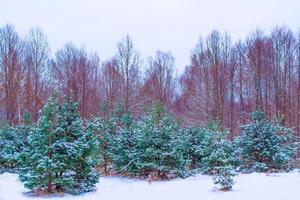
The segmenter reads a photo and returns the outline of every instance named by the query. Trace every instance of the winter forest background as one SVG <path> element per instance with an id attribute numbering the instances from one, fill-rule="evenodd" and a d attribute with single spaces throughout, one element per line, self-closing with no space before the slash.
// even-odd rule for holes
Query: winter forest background
<path id="1" fill-rule="evenodd" d="M 83 200 L 144 199 L 155 199 L 266 200 L 298 200 L 300 195 L 299 185 L 300 179 L 300 21 L 299 0 L 276 0 L 252 1 L 230 0 L 226 1 L 212 0 L 153 0 L 149 1 L 131 0 L 91 0 L 77 1 L 67 0 L 35 1 L 0 0 L 0 200 L 40 200 L 47 198 L 54 200 L 79 199 Z"/>
<path id="2" fill-rule="evenodd" d="M 264 33 L 258 29 L 242 40 L 233 43 L 230 38 L 230 33 L 221 33 L 216 30 L 211 32 L 207 37 L 201 37 L 195 47 L 182 74 L 174 74 L 174 58 L 170 52 L 157 51 L 154 56 L 143 57 L 134 46 L 134 40 L 127 36 L 120 40 L 116 48 L 116 53 L 108 60 L 100 60 L 96 53 L 90 53 L 88 49 L 80 48 L 69 42 L 61 49 L 57 50 L 53 56 L 50 52 L 46 34 L 38 28 L 34 28 L 27 35 L 19 35 L 12 25 L 1 26 L 0 35 L 0 122 L 15 125 L 23 123 L 24 115 L 29 114 L 34 122 L 38 120 L 40 111 L 45 102 L 54 92 L 60 100 L 65 96 L 69 99 L 72 94 L 76 102 L 80 99 L 79 110 L 81 117 L 86 119 L 104 115 L 103 108 L 109 113 L 119 107 L 125 112 L 130 112 L 136 118 L 142 116 L 145 108 L 159 101 L 185 126 L 204 124 L 208 122 L 218 120 L 222 129 L 229 129 L 231 139 L 240 134 L 240 125 L 249 121 L 251 112 L 255 107 L 265 112 L 269 119 L 278 119 L 282 125 L 294 128 L 295 134 L 299 136 L 300 130 L 300 33 L 293 33 L 287 26 L 277 26 L 269 33 Z"/>
<path id="3" fill-rule="evenodd" d="M 181 74 L 174 74 L 174 65 L 175 59 L 170 52 L 156 51 L 154 56 L 142 57 L 128 34 L 116 44 L 116 53 L 109 59 L 101 62 L 97 53 L 90 53 L 87 49 L 77 47 L 69 41 L 51 56 L 47 37 L 40 28 L 33 28 L 24 36 L 19 35 L 13 25 L 5 25 L 0 28 L 0 173 L 16 173 L 25 187 L 35 194 L 66 193 L 76 195 L 96 190 L 100 175 L 114 175 L 157 180 L 189 177 L 200 173 L 212 176 L 213 182 L 223 191 L 230 191 L 235 183 L 234 178 L 237 174 L 262 172 L 269 173 L 279 172 L 284 173 L 299 167 L 298 151 L 300 131 L 300 33 L 294 33 L 286 26 L 277 26 L 268 34 L 258 29 L 243 40 L 233 42 L 228 33 L 221 33 L 214 29 L 206 38 L 201 37 L 190 55 L 190 62 Z"/>

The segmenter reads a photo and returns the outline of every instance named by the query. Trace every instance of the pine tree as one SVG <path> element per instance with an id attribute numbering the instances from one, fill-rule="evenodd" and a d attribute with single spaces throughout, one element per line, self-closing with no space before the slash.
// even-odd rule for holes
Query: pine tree
<path id="1" fill-rule="evenodd" d="M 124 173 L 137 173 L 137 169 L 136 162 L 138 157 L 137 148 L 137 139 L 136 125 L 130 113 L 125 113 L 121 118 L 121 122 L 118 129 L 116 134 L 113 140 L 113 145 L 111 145 L 112 152 L 111 150 L 112 165 L 117 172 Z"/>
<path id="2" fill-rule="evenodd" d="M 58 109 L 58 104 L 54 98 L 50 98 L 50 99 L 45 105 L 43 109 L 41 117 L 36 128 L 29 134 L 28 141 L 28 147 L 24 153 L 23 167 L 20 174 L 20 179 L 24 184 L 26 188 L 33 189 L 47 189 L 48 193 L 53 191 L 53 186 L 55 186 L 56 174 L 59 173 L 63 174 L 63 172 L 59 171 L 60 163 L 56 163 L 56 160 L 53 159 L 54 150 L 52 145 L 57 139 L 55 141 L 53 134 L 55 130 L 55 115 Z M 73 184 L 70 178 L 66 177 L 65 181 L 64 179 L 65 184 L 60 186 L 65 186 Z"/>
<path id="3" fill-rule="evenodd" d="M 213 175 L 213 180 L 215 184 L 221 186 L 221 190 L 230 190 L 232 187 L 234 183 L 233 178 L 235 175 L 235 167 L 234 165 L 236 161 L 236 158 L 234 157 L 233 150 L 231 142 L 225 139 L 225 138 L 227 134 L 226 133 L 218 132 L 220 133 L 214 137 L 216 137 L 214 142 L 212 146 L 212 151 L 208 158 L 207 157 L 207 162 L 210 169 L 209 171 L 214 174 Z"/>
<path id="4" fill-rule="evenodd" d="M 3 126 L 5 127 L 1 127 L 0 132 L 0 173 L 7 172 L 5 171 L 12 172 L 17 172 L 20 166 L 20 165 L 19 161 L 22 153 L 26 146 L 26 142 L 27 132 L 29 132 L 31 127 L 29 126 L 25 126 L 11 127 L 7 125 Z"/>
<path id="5" fill-rule="evenodd" d="M 156 104 L 155 109 L 149 112 L 138 122 L 137 129 L 139 135 L 138 140 L 137 148 L 138 154 L 137 165 L 140 174 L 144 175 L 148 175 L 154 173 L 160 178 L 166 178 L 170 176 L 185 176 L 187 162 L 184 158 L 184 150 L 181 148 L 179 135 L 180 131 L 178 123 L 168 114 L 165 111 L 161 104 Z"/>
<path id="6" fill-rule="evenodd" d="M 204 171 L 204 168 L 203 159 L 211 154 L 212 150 L 213 137 L 214 133 L 214 132 L 205 127 L 191 127 L 182 130 L 183 135 L 182 140 L 184 145 L 185 153 L 185 157 L 188 161 L 189 165 L 189 168 L 193 171 L 197 172 L 200 170 Z"/>
<path id="7" fill-rule="evenodd" d="M 35 189 L 47 190 L 47 192 L 60 191 L 64 191 L 78 193 L 89 191 L 93 189 L 98 180 L 98 175 L 93 168 L 96 164 L 94 153 L 97 147 L 97 139 L 93 134 L 89 127 L 84 128 L 78 112 L 78 106 L 74 103 L 72 99 L 60 106 L 54 97 L 51 97 L 44 107 L 36 128 L 30 132 L 28 139 L 28 147 L 23 154 L 23 166 L 20 174 L 20 178 L 26 188 Z"/>
<path id="8" fill-rule="evenodd" d="M 224 165 L 217 167 L 215 167 L 216 172 L 213 176 L 213 180 L 214 184 L 218 185 L 221 187 L 220 189 L 225 191 L 230 190 L 231 190 L 234 183 L 233 177 L 237 174 L 234 172 L 234 168 L 230 165 L 228 165 L 224 164 Z"/>
<path id="9" fill-rule="evenodd" d="M 257 171 L 266 171 L 271 169 L 275 169 L 279 170 L 283 169 L 287 169 L 291 167 L 290 164 L 295 154 L 296 150 L 296 143 L 293 142 L 293 130 L 289 128 L 286 128 L 275 122 L 269 121 L 265 118 L 265 114 L 258 110 L 256 110 L 251 114 L 252 118 L 252 122 L 246 125 L 242 126 L 242 133 L 240 137 L 236 141 L 238 149 L 238 153 L 241 158 L 241 169 L 246 172 Z"/>
<path id="10" fill-rule="evenodd" d="M 116 145 L 115 141 L 117 129 L 118 129 L 118 119 L 113 115 L 109 114 L 106 118 L 97 118 L 93 120 L 94 128 L 95 132 L 96 132 L 100 139 L 99 149 L 99 165 L 103 170 L 106 175 L 110 172 L 110 167 L 113 154 L 112 151 L 114 145 Z"/>
<path id="11" fill-rule="evenodd" d="M 67 165 L 68 170 L 73 172 L 71 176 L 73 183 L 72 187 L 68 191 L 76 194 L 90 191 L 94 189 L 95 185 L 98 181 L 99 177 L 98 173 L 94 169 L 98 162 L 97 158 L 96 153 L 98 153 L 99 143 L 98 138 L 93 135 L 93 125 L 89 125 L 86 127 L 84 127 L 78 111 L 78 104 L 74 102 L 72 97 L 68 103 L 65 99 L 65 103 L 61 106 L 59 108 L 57 115 L 57 127 L 53 135 L 58 138 L 63 136 L 63 140 L 58 142 L 52 145 L 59 153 L 56 160 Z M 58 177 L 62 177 L 59 174 Z"/>
<path id="12" fill-rule="evenodd" d="M 7 172 L 5 171 L 17 173 L 20 167 L 22 158 L 23 152 L 27 145 L 27 139 L 28 135 L 33 128 L 31 117 L 29 113 L 25 112 L 23 116 L 24 125 L 19 125 L 15 127 L 9 126 L 5 124 L 4 126 L 0 127 L 0 173 Z"/>
<path id="13" fill-rule="evenodd" d="M 216 185 L 219 185 L 221 190 L 230 190 L 234 183 L 233 178 L 235 175 L 235 166 L 237 162 L 234 152 L 233 146 L 231 142 L 226 139 L 228 132 L 224 131 L 220 131 L 220 124 L 217 122 L 212 122 L 205 127 L 200 130 L 202 130 L 200 135 L 196 134 L 193 136 L 200 140 L 191 144 L 195 145 L 194 149 L 197 156 L 194 158 L 200 158 L 199 162 L 204 173 L 213 174 L 213 180 Z"/>

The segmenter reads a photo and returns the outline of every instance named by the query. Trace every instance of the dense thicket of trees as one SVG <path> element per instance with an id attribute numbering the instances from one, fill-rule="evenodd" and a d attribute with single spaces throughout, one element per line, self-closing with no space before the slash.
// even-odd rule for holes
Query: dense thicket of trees
<path id="1" fill-rule="evenodd" d="M 0 26 L 0 121 L 13 125 L 22 123 L 24 114 L 29 113 L 34 121 L 38 120 L 41 108 L 54 91 L 61 100 L 64 95 L 68 97 L 74 95 L 75 101 L 80 100 L 79 110 L 82 117 L 89 118 L 93 116 L 104 115 L 103 109 L 111 111 L 117 108 L 125 112 L 130 111 L 136 117 L 144 113 L 144 108 L 158 101 L 162 102 L 167 109 L 183 121 L 186 126 L 194 124 L 205 124 L 209 121 L 219 120 L 222 128 L 230 131 L 229 137 L 232 139 L 240 133 L 239 125 L 249 121 L 252 108 L 258 108 L 265 112 L 268 117 L 276 117 L 282 125 L 295 128 L 297 134 L 300 135 L 300 34 L 293 33 L 289 28 L 284 26 L 274 28 L 269 35 L 257 30 L 244 40 L 235 42 L 231 40 L 229 35 L 214 31 L 205 38 L 201 38 L 192 53 L 190 61 L 181 75 L 175 78 L 174 73 L 174 58 L 170 52 L 157 51 L 154 56 L 147 59 L 142 59 L 131 38 L 127 36 L 117 44 L 116 54 L 110 59 L 101 63 L 97 54 L 89 53 L 86 49 L 76 47 L 73 43 L 68 43 L 51 57 L 46 35 L 39 29 L 32 29 L 26 36 L 21 37 L 11 25 Z"/>
<path id="2" fill-rule="evenodd" d="M 257 31 L 250 35 L 244 42 L 240 41 L 235 44 L 231 43 L 228 35 L 222 35 L 218 32 L 214 31 L 204 40 L 200 40 L 191 57 L 191 64 L 186 69 L 180 80 L 183 91 L 178 97 L 181 112 L 186 118 L 188 123 L 193 121 L 200 122 L 215 119 L 219 119 L 223 127 L 228 128 L 231 132 L 231 138 L 238 133 L 238 125 L 243 123 L 250 118 L 249 113 L 254 107 L 259 108 L 267 113 L 268 117 L 275 116 L 280 119 L 282 124 L 297 128 L 299 135 L 299 114 L 300 110 L 298 97 L 300 89 L 297 85 L 299 82 L 299 40 L 297 43 L 296 36 L 286 27 L 276 27 L 269 36 L 260 31 Z"/>
<path id="3" fill-rule="evenodd" d="M 237 137 L 232 141 L 227 139 L 228 131 L 222 131 L 220 121 L 210 122 L 204 126 L 181 127 L 179 122 L 159 103 L 146 110 L 142 118 L 134 119 L 130 113 L 117 109 L 103 117 L 96 117 L 86 121 L 81 118 L 77 106 L 72 95 L 69 102 L 64 97 L 64 103 L 58 103 L 57 98 L 51 97 L 44 106 L 38 122 L 32 124 L 27 114 L 23 125 L 14 127 L 10 126 L 0 127 L 0 173 L 7 172 L 19 173 L 19 176 L 25 187 L 34 191 L 57 192 L 65 192 L 77 194 L 90 191 L 94 189 L 99 177 L 98 170 L 108 174 L 128 175 L 147 178 L 151 180 L 181 177 L 186 177 L 199 172 L 212 175 L 214 183 L 219 186 L 221 190 L 230 190 L 234 183 L 233 179 L 236 171 L 247 172 L 266 172 L 270 171 L 279 172 L 291 170 L 297 166 L 296 151 L 299 145 L 297 138 L 293 137 L 293 130 L 280 125 L 277 121 L 266 120 L 263 112 L 256 110 L 251 113 L 252 118 L 251 122 L 243 126 L 241 136 Z"/>

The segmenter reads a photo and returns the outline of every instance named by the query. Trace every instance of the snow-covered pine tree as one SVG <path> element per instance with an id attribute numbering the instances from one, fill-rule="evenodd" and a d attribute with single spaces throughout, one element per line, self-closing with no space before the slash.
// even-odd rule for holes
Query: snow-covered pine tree
<path id="1" fill-rule="evenodd" d="M 212 174 L 213 176 L 213 180 L 216 185 L 219 185 L 221 190 L 230 190 L 234 182 L 233 179 L 236 161 L 236 157 L 235 157 L 232 143 L 226 139 L 228 133 L 225 131 L 220 131 L 220 126 L 218 122 L 210 122 L 206 127 L 200 128 L 194 128 L 190 130 L 191 134 L 190 147 L 194 152 L 190 155 L 192 160 L 199 165 L 201 170 L 205 173 Z"/>
<path id="2" fill-rule="evenodd" d="M 130 113 L 124 113 L 120 120 L 121 122 L 118 128 L 117 133 L 113 139 L 114 143 L 111 147 L 111 154 L 112 164 L 115 170 L 120 173 L 137 173 L 137 168 L 136 163 L 138 158 L 137 147 L 137 139 L 136 125 Z"/>
<path id="3" fill-rule="evenodd" d="M 236 141 L 238 153 L 240 157 L 241 161 L 241 167 L 242 171 L 246 172 L 259 171 L 266 171 L 272 169 L 281 170 L 291 168 L 290 164 L 295 154 L 296 150 L 296 144 L 293 137 L 293 130 L 289 128 L 285 128 L 278 123 L 267 120 L 264 113 L 258 110 L 256 110 L 251 113 L 252 118 L 252 122 L 246 125 L 242 126 L 242 133 L 240 137 Z"/>
<path id="4" fill-rule="evenodd" d="M 31 117 L 29 113 L 25 112 L 23 116 L 24 125 L 19 125 L 15 127 L 9 126 L 5 124 L 1 126 L 0 124 L 0 174 L 7 171 L 12 172 L 18 172 L 22 158 L 22 154 L 24 150 L 27 145 L 27 137 L 29 133 L 32 129 L 33 127 Z"/>
<path id="5" fill-rule="evenodd" d="M 24 184 L 26 188 L 33 189 L 47 189 L 48 192 L 52 192 L 55 185 L 56 187 L 56 174 L 62 174 L 65 172 L 58 169 L 61 168 L 61 163 L 56 163 L 56 161 L 53 157 L 55 152 L 52 146 L 53 143 L 60 139 L 58 138 L 54 138 L 53 134 L 56 128 L 55 125 L 55 116 L 58 109 L 58 103 L 52 96 L 45 105 L 38 123 L 36 128 L 30 132 L 28 139 L 28 146 L 25 151 L 23 155 L 22 168 L 19 175 L 20 179 Z M 57 185 L 62 186 L 68 186 L 72 184 L 72 180 L 67 176 L 63 185 L 59 184 Z"/>
<path id="6" fill-rule="evenodd" d="M 220 124 L 217 122 L 210 122 L 204 129 L 206 130 L 203 134 L 202 140 L 207 142 L 202 142 L 202 149 L 200 148 L 205 155 L 201 161 L 203 173 L 208 173 L 213 175 L 214 184 L 219 185 L 221 190 L 230 190 L 234 183 L 233 178 L 235 174 L 235 168 L 236 158 L 234 154 L 234 151 L 232 143 L 226 139 L 228 132 L 220 130 Z"/>
<path id="7" fill-rule="evenodd" d="M 207 160 L 208 164 L 208 166 L 212 169 L 210 170 L 213 174 L 213 180 L 216 185 L 219 185 L 221 190 L 230 190 L 232 187 L 234 183 L 233 178 L 235 175 L 235 167 L 234 165 L 236 161 L 236 158 L 234 157 L 233 150 L 231 142 L 225 139 L 225 138 L 227 134 L 223 132 L 218 132 L 218 135 L 214 136 L 215 137 L 214 142 L 212 146 L 212 151 Z"/>
<path id="8" fill-rule="evenodd" d="M 62 140 L 53 143 L 53 148 L 59 153 L 53 154 L 58 156 L 54 158 L 61 164 L 61 171 L 67 169 L 70 173 L 66 175 L 71 175 L 72 180 L 73 182 L 72 186 L 65 189 L 66 191 L 77 194 L 90 191 L 94 189 L 96 184 L 99 179 L 99 175 L 94 169 L 98 163 L 99 143 L 98 137 L 93 134 L 93 125 L 91 124 L 84 126 L 79 114 L 78 109 L 78 104 L 74 102 L 73 96 L 69 101 L 65 100 L 64 104 L 59 107 L 57 114 L 57 127 L 53 135 L 57 138 L 63 137 Z M 58 178 L 64 179 L 64 174 L 58 174 L 57 176 L 58 184 L 60 181 Z"/>
<path id="9" fill-rule="evenodd" d="M 77 105 L 72 101 L 66 102 L 60 107 L 55 97 L 51 97 L 45 105 L 43 109 L 35 130 L 31 131 L 28 140 L 28 146 L 23 155 L 23 166 L 19 175 L 20 179 L 24 184 L 26 188 L 32 189 L 47 190 L 47 192 L 59 191 L 78 192 L 90 191 L 98 180 L 98 175 L 92 170 L 95 165 L 95 160 L 93 154 L 97 144 L 97 140 L 88 129 L 84 129 L 77 110 Z"/>
<path id="10" fill-rule="evenodd" d="M 112 155 L 113 157 L 112 149 L 115 144 L 116 132 L 117 132 L 118 124 L 118 120 L 114 115 L 110 114 L 105 118 L 96 118 L 92 120 L 93 128 L 95 132 L 99 137 L 100 141 L 99 148 L 99 165 L 103 170 L 104 173 L 107 174 L 110 172 L 111 160 Z"/>
<path id="11" fill-rule="evenodd" d="M 220 186 L 220 190 L 226 191 L 231 190 L 233 185 L 234 185 L 234 180 L 233 178 L 236 174 L 232 165 L 228 165 L 224 164 L 217 167 L 215 167 L 216 172 L 213 176 L 213 180 L 214 184 L 218 185 Z"/>
<path id="12" fill-rule="evenodd" d="M 0 174 L 7 171 L 10 172 L 17 172 L 20 166 L 19 165 L 19 161 L 22 153 L 26 146 L 26 140 L 27 132 L 30 131 L 30 126 L 26 126 L 12 127 L 5 125 L 5 126 L 0 128 Z"/>
<path id="13" fill-rule="evenodd" d="M 185 144 L 184 150 L 185 148 L 185 157 L 188 161 L 189 163 L 189 169 L 197 172 L 203 170 L 204 166 L 203 163 L 203 159 L 211 154 L 212 150 L 213 137 L 214 133 L 214 132 L 205 127 L 191 127 L 182 130 L 183 135 L 182 139 L 184 146 Z"/>
<path id="14" fill-rule="evenodd" d="M 160 178 L 166 178 L 169 176 L 185 176 L 186 172 L 187 161 L 184 158 L 184 151 L 182 147 L 179 135 L 180 131 L 178 123 L 173 119 L 171 115 L 167 114 L 163 107 L 160 103 L 157 103 L 152 111 L 146 113 L 146 115 L 137 123 L 138 139 L 137 149 L 138 153 L 137 166 L 141 175 L 148 175 L 153 173 Z"/>

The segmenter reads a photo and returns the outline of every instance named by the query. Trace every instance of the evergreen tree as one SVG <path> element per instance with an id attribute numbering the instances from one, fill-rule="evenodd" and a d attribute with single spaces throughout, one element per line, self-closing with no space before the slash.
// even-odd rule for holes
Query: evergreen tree
<path id="1" fill-rule="evenodd" d="M 277 123 L 270 121 L 266 120 L 264 113 L 256 109 L 252 114 L 252 123 L 242 126 L 242 132 L 241 136 L 237 139 L 236 143 L 238 148 L 238 153 L 241 159 L 241 169 L 248 172 L 255 171 L 266 171 L 272 169 L 287 169 L 290 167 L 290 163 L 295 155 L 296 145 L 293 141 L 293 130 L 289 128 L 286 128 Z"/>
<path id="2" fill-rule="evenodd" d="M 21 155 L 26 146 L 26 140 L 27 134 L 30 130 L 30 126 L 19 126 L 15 128 L 7 125 L 3 126 L 5 127 L 1 127 L 0 132 L 0 173 L 7 172 L 5 171 L 13 172 L 17 172 L 20 166 L 19 159 L 20 161 Z"/>
<path id="3" fill-rule="evenodd" d="M 206 128 L 209 133 L 208 134 L 209 140 L 208 144 L 206 148 L 206 155 L 202 160 L 202 171 L 205 173 L 211 174 L 215 174 L 217 170 L 216 171 L 216 167 L 228 166 L 232 166 L 232 167 L 236 166 L 237 162 L 232 142 L 228 141 L 226 138 L 229 132 L 225 131 L 221 131 L 221 127 L 219 122 L 217 121 L 215 122 L 209 122 Z"/>
<path id="4" fill-rule="evenodd" d="M 32 121 L 30 114 L 26 111 L 23 116 L 24 125 L 19 125 L 15 127 L 9 126 L 5 124 L 4 126 L 0 127 L 0 173 L 2 173 L 6 171 L 13 172 L 18 172 L 18 171 L 21 166 L 20 166 L 24 149 L 27 145 L 27 139 L 28 135 L 32 129 L 33 128 Z"/>
<path id="5" fill-rule="evenodd" d="M 236 159 L 233 153 L 233 148 L 231 142 L 225 139 L 228 133 L 224 132 L 216 132 L 216 134 L 214 137 L 214 141 L 212 147 L 212 151 L 210 155 L 205 159 L 205 163 L 207 164 L 207 171 L 213 174 L 213 180 L 215 184 L 220 186 L 222 191 L 223 190 L 230 190 L 232 187 L 234 183 L 233 178 L 235 175 L 235 168 L 234 164 L 236 163 Z"/>
<path id="6" fill-rule="evenodd" d="M 54 133 L 54 137 L 58 138 L 63 137 L 62 140 L 57 142 L 53 144 L 54 149 L 60 153 L 54 155 L 57 155 L 56 160 L 61 163 L 63 163 L 67 166 L 62 165 L 62 169 L 67 168 L 71 172 L 72 170 L 74 174 L 70 173 L 73 183 L 72 187 L 69 187 L 68 191 L 76 194 L 90 191 L 94 189 L 95 185 L 98 181 L 99 177 L 98 173 L 94 169 L 98 162 L 97 158 L 96 153 L 98 153 L 99 143 L 98 138 L 93 135 L 93 125 L 90 124 L 86 127 L 84 126 L 79 114 L 78 109 L 78 104 L 74 102 L 72 97 L 68 103 L 65 99 L 65 103 L 61 106 L 59 108 L 57 115 L 57 127 Z M 63 173 L 61 176 L 59 173 L 58 177 L 63 177 Z"/>
<path id="7" fill-rule="evenodd" d="M 113 156 L 112 149 L 115 144 L 115 139 L 118 126 L 118 119 L 113 115 L 109 115 L 105 118 L 97 118 L 93 120 L 94 128 L 95 132 L 96 132 L 100 139 L 99 149 L 99 165 L 103 170 L 105 174 L 109 173 L 110 169 L 109 168 L 111 164 L 111 157 Z"/>
<path id="8" fill-rule="evenodd" d="M 140 174 L 144 175 L 148 175 L 151 173 L 156 173 L 157 176 L 161 178 L 166 178 L 169 176 L 186 176 L 186 166 L 187 162 L 184 158 L 184 151 L 182 147 L 179 135 L 180 131 L 178 123 L 168 114 L 165 111 L 161 104 L 156 104 L 155 109 L 149 112 L 139 121 L 137 126 L 138 136 L 137 152 L 138 152 L 137 166 Z"/>
<path id="9" fill-rule="evenodd" d="M 138 156 L 137 147 L 137 143 L 138 137 L 137 139 L 136 125 L 134 121 L 133 123 L 133 119 L 130 113 L 125 113 L 121 118 L 121 123 L 119 126 L 116 136 L 114 137 L 113 144 L 111 147 L 112 151 L 111 152 L 112 163 L 114 168 L 117 172 L 126 173 L 137 173 L 137 168 L 136 163 Z"/>
<path id="10" fill-rule="evenodd" d="M 233 177 L 237 174 L 234 172 L 234 168 L 230 165 L 227 165 L 226 164 L 216 167 L 215 168 L 216 172 L 213 176 L 213 180 L 214 184 L 218 185 L 221 187 L 220 189 L 225 191 L 230 190 L 231 190 L 234 183 Z"/>
<path id="11" fill-rule="evenodd" d="M 235 167 L 237 160 L 235 156 L 232 143 L 226 139 L 228 133 L 220 130 L 220 123 L 216 122 L 211 122 L 205 127 L 198 128 L 194 127 L 187 129 L 188 136 L 188 152 L 190 163 L 192 168 L 201 169 L 202 172 L 207 173 L 213 175 L 213 180 L 215 184 L 221 186 L 221 190 L 228 190 L 232 188 L 233 183 L 233 179 Z"/>
<path id="12" fill-rule="evenodd" d="M 59 173 L 64 174 L 56 168 L 61 168 L 60 163 L 57 164 L 53 158 L 54 150 L 52 146 L 55 141 L 53 134 L 55 130 L 55 116 L 58 109 L 58 104 L 54 98 L 50 98 L 50 99 L 45 105 L 43 109 L 41 117 L 36 128 L 29 134 L 28 141 L 28 147 L 24 153 L 23 167 L 20 174 L 20 179 L 24 184 L 26 188 L 33 189 L 47 189 L 48 192 L 53 192 L 54 181 L 56 180 L 56 174 Z M 60 186 L 71 185 L 73 181 L 67 177 L 66 177 L 65 184 Z"/>
<path id="13" fill-rule="evenodd" d="M 189 167 L 192 171 L 196 171 L 203 170 L 204 166 L 203 161 L 204 158 L 209 156 L 210 155 L 212 151 L 212 147 L 213 139 L 214 132 L 205 127 L 191 127 L 182 130 L 183 135 L 182 140 L 183 146 L 184 144 L 185 153 L 185 157 L 188 161 L 189 165 Z"/>
<path id="14" fill-rule="evenodd" d="M 26 188 L 33 189 L 45 189 L 49 192 L 58 191 L 64 191 L 78 193 L 92 190 L 95 184 L 98 180 L 98 175 L 95 173 L 93 168 L 96 164 L 96 160 L 94 155 L 97 145 L 97 141 L 89 127 L 84 128 L 78 112 L 78 106 L 74 103 L 72 99 L 61 106 L 60 107 L 55 98 L 51 97 L 44 107 L 36 128 L 30 132 L 28 139 L 28 146 L 23 155 L 23 166 L 20 174 L 20 178 Z"/>

